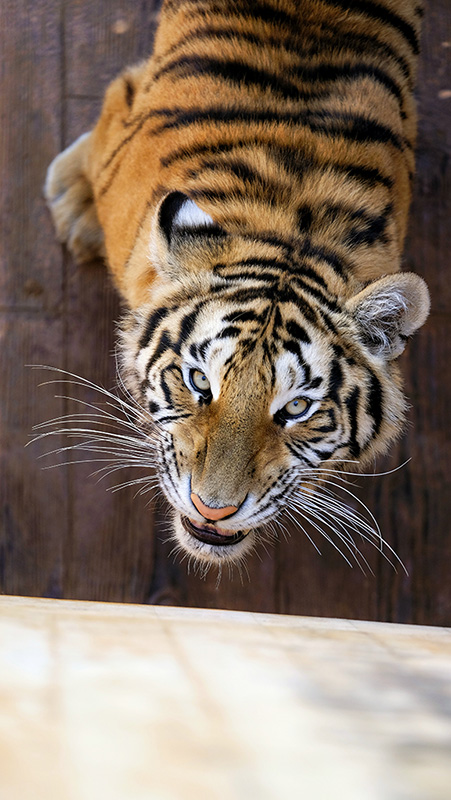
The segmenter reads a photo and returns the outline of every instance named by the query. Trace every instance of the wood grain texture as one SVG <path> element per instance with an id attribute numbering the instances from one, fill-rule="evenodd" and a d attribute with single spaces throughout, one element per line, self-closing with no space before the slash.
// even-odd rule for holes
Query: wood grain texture
<path id="1" fill-rule="evenodd" d="M 0 75 L 0 169 L 2 233 L 0 239 L 0 375 L 0 403 L 2 428 L 1 473 L 0 580 L 3 591 L 62 596 L 64 553 L 67 531 L 66 476 L 62 473 L 43 473 L 34 453 L 24 448 L 34 423 L 48 415 L 55 416 L 62 411 L 62 402 L 46 395 L 34 395 L 38 377 L 24 365 L 58 362 L 64 338 L 62 254 L 52 235 L 52 226 L 41 197 L 45 163 L 60 146 L 62 105 L 59 77 L 61 59 L 60 26 L 60 4 L 55 0 L 19 3 L 7 2 L 0 5 L 0 49 L 2 56 Z"/>
<path id="2" fill-rule="evenodd" d="M 41 191 L 46 169 L 54 154 L 94 124 L 106 84 L 124 66 L 146 56 L 151 49 L 159 3 L 124 0 L 20 0 L 5 0 L 0 6 L 1 92 L 1 204 L 0 274 L 2 465 L 2 520 L 0 534 L 0 589 L 12 593 L 335 616 L 447 625 L 451 623 L 451 587 L 448 576 L 451 558 L 449 474 L 451 361 L 450 202 L 449 185 L 451 88 L 448 68 L 451 51 L 450 13 L 447 0 L 428 0 L 418 84 L 419 124 L 417 174 L 404 266 L 424 276 L 432 291 L 432 314 L 426 326 L 410 344 L 403 362 L 411 408 L 407 433 L 388 457 L 375 465 L 375 471 L 390 470 L 410 459 L 404 468 L 385 477 L 355 478 L 356 492 L 378 518 L 385 539 L 395 548 L 409 572 L 392 568 L 374 548 L 362 548 L 371 569 L 350 568 L 330 545 L 311 533 L 322 552 L 321 558 L 300 529 L 251 558 L 246 572 L 229 576 L 225 570 L 219 583 L 213 570 L 205 580 L 172 555 L 167 533 L 168 511 L 163 504 L 149 506 L 130 489 L 112 495 L 88 476 L 93 467 L 76 465 L 43 473 L 36 449 L 22 449 L 34 424 L 77 407 L 53 395 L 73 393 L 77 388 L 69 385 L 64 392 L 36 387 L 42 378 L 22 365 L 44 363 L 72 371 L 108 388 L 115 386 L 114 325 L 122 311 L 102 264 L 77 268 L 56 243 Z M 84 394 L 84 400 L 95 400 L 93 393 Z"/>
<path id="3" fill-rule="evenodd" d="M 451 710 L 449 690 L 451 663 L 451 633 L 449 629 L 274 615 L 4 597 L 0 599 L 0 796 L 13 800 L 146 800 L 231 800 L 305 798 L 347 800 L 448 800 L 451 775 Z"/>

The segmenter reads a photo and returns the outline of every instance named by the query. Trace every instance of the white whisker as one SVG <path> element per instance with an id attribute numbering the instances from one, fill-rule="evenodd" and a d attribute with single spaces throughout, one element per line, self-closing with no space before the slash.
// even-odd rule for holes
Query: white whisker
<path id="1" fill-rule="evenodd" d="M 314 548 L 318 553 L 320 555 L 322 555 L 321 551 L 308 533 L 305 529 L 293 515 L 291 512 L 286 509 L 285 509 L 284 513 L 292 519 L 295 525 L 300 527 Z"/>

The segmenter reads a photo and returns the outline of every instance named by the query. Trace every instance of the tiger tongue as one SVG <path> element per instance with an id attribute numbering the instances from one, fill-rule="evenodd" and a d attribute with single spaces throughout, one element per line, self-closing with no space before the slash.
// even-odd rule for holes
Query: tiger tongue
<path id="1" fill-rule="evenodd" d="M 210 522 L 200 523 L 196 521 L 189 517 L 190 522 L 194 528 L 200 532 L 207 530 L 225 537 L 230 536 L 234 536 L 237 531 L 220 529 L 218 528 Z"/>

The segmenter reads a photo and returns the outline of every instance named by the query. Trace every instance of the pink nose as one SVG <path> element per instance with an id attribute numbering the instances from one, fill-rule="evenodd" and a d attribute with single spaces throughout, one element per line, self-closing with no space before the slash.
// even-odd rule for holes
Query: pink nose
<path id="1" fill-rule="evenodd" d="M 195 507 L 204 518 L 208 520 L 220 520 L 234 513 L 238 510 L 238 507 L 232 506 L 228 506 L 220 508 L 211 508 L 205 505 L 200 498 L 196 494 L 192 493 L 191 495 L 191 499 Z"/>

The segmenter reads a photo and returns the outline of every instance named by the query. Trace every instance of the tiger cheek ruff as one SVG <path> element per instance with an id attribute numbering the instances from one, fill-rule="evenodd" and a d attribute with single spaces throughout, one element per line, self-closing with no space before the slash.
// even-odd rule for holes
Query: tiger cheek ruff
<path id="1" fill-rule="evenodd" d="M 429 313 L 426 283 L 414 273 L 399 272 L 414 170 L 415 110 L 412 96 L 422 11 L 416 0 L 266 0 L 166 0 L 150 60 L 127 69 L 108 87 L 98 125 L 58 156 L 49 168 L 45 190 L 58 235 L 79 263 L 102 255 L 129 310 L 120 335 L 123 379 L 145 417 L 157 463 L 160 486 L 174 510 L 174 533 L 181 548 L 206 564 L 240 560 L 284 514 L 308 518 L 321 532 L 335 530 L 346 547 L 346 522 L 356 531 L 360 522 L 323 488 L 335 484 L 344 473 L 368 464 L 402 432 L 405 409 L 397 358 Z"/>

